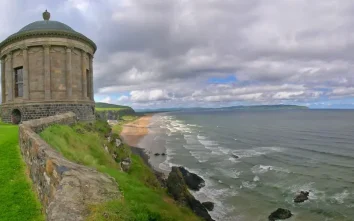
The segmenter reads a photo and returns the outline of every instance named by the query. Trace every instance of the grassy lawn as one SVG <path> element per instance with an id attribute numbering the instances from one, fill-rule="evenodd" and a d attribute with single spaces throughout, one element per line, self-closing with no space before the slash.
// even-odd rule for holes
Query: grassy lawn
<path id="1" fill-rule="evenodd" d="M 18 126 L 4 124 L 0 122 L 0 220 L 12 221 L 33 220 L 45 220 L 41 212 L 41 206 L 34 193 L 31 188 L 30 180 L 25 173 L 25 165 L 21 157 L 18 142 Z"/>
<path id="2" fill-rule="evenodd" d="M 78 124 L 72 127 L 60 125 L 54 125 L 44 130 L 40 135 L 45 140 L 54 148 L 60 152 L 67 158 L 73 161 L 95 168 L 99 171 L 109 174 L 117 180 L 121 192 L 124 197 L 120 200 L 116 200 L 100 205 L 91 207 L 91 215 L 88 219 L 93 221 L 106 220 L 129 221 L 177 221 L 181 220 L 196 221 L 201 220 L 194 215 L 190 209 L 176 205 L 173 199 L 167 194 L 165 189 L 161 188 L 156 178 L 149 167 L 145 165 L 140 157 L 131 154 L 129 147 L 125 146 L 117 148 L 106 140 L 103 135 L 107 132 L 108 125 L 104 122 L 97 122 L 92 126 L 85 124 Z M 132 160 L 132 166 L 128 173 L 120 171 L 119 161 L 128 155 L 130 155 Z M 111 155 L 112 151 L 119 155 L 115 161 Z M 110 153 L 106 152 L 103 147 L 104 142 L 108 146 Z"/>

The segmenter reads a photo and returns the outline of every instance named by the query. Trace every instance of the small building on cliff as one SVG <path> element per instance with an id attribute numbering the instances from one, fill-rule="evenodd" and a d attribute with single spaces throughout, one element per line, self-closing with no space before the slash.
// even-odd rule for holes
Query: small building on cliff
<path id="1" fill-rule="evenodd" d="M 46 11 L 43 14 L 43 20 L 31 23 L 21 29 L 16 33 L 10 36 L 0 43 L 1 73 L 2 115 L 1 117 L 4 122 L 20 123 L 27 120 L 50 116 L 70 111 L 74 112 L 80 121 L 93 121 L 95 118 L 95 108 L 93 88 L 93 56 L 97 48 L 94 42 L 82 34 L 75 31 L 67 25 L 57 21 L 50 20 L 50 13 Z"/>

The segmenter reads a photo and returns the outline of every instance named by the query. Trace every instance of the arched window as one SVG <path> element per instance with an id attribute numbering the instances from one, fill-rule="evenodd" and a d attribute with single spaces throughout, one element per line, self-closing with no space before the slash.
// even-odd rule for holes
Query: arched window
<path id="1" fill-rule="evenodd" d="M 15 69 L 15 86 L 14 84 L 15 92 L 15 97 L 23 97 L 23 67 L 19 67 Z"/>

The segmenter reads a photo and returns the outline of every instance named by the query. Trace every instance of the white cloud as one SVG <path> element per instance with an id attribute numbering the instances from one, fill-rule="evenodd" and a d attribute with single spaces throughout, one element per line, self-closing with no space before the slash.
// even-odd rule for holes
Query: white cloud
<path id="1" fill-rule="evenodd" d="M 340 88 L 336 88 L 329 94 L 332 96 L 354 96 L 354 87 L 338 87 Z"/>
<path id="2" fill-rule="evenodd" d="M 159 89 L 156 89 L 148 91 L 143 90 L 141 91 L 135 90 L 137 91 L 131 91 L 130 96 L 131 94 L 131 98 L 130 98 L 132 102 L 136 102 L 140 103 L 141 102 L 156 101 L 160 101 L 170 99 L 166 91 Z"/>
<path id="3" fill-rule="evenodd" d="M 292 97 L 297 97 L 295 96 L 303 95 L 304 93 L 304 91 L 300 91 L 296 92 L 278 92 L 273 95 L 273 98 L 276 99 L 288 99 Z"/>
<path id="4" fill-rule="evenodd" d="M 108 96 L 99 101 L 100 102 L 107 103 L 111 103 L 112 101 L 111 97 Z"/>
<path id="5" fill-rule="evenodd" d="M 119 102 L 125 102 L 129 100 L 129 97 L 124 95 L 122 97 L 121 95 L 118 99 Z"/>

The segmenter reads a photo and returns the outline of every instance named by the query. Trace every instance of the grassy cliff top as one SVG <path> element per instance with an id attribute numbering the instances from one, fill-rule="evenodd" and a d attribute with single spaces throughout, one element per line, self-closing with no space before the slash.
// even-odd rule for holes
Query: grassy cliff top
<path id="1" fill-rule="evenodd" d="M 123 115 L 134 115 L 135 113 L 135 112 L 131 107 L 127 106 L 112 104 L 97 102 L 95 105 L 95 107 L 96 111 L 100 112 L 107 111 L 116 111 Z"/>
<path id="2" fill-rule="evenodd" d="M 125 145 L 116 147 L 114 139 L 110 143 L 105 136 L 111 130 L 106 122 L 102 121 L 97 121 L 93 124 L 86 124 L 80 123 L 72 126 L 54 125 L 45 129 L 40 135 L 50 145 L 70 160 L 96 169 L 101 172 L 106 173 L 115 178 L 118 184 L 119 189 L 124 197 L 121 199 L 114 200 L 100 205 L 94 205 L 89 209 L 91 213 L 88 219 L 94 221 L 106 220 L 129 221 L 177 221 L 181 220 L 196 221 L 201 220 L 188 208 L 179 205 L 167 194 L 166 190 L 160 186 L 152 170 L 145 164 L 140 156 L 132 154 L 129 147 Z M 127 172 L 120 171 L 120 161 L 126 157 L 130 157 L 132 161 L 131 169 Z M 117 154 L 116 160 L 112 156 L 112 154 Z M 108 151 L 105 150 L 104 145 L 108 147 Z M 117 137 L 117 134 L 111 135 Z"/>
<path id="3" fill-rule="evenodd" d="M 132 109 L 131 107 L 122 105 L 113 104 L 98 102 L 96 102 L 95 105 L 96 109 L 119 109 L 117 110 L 122 109 Z"/>

